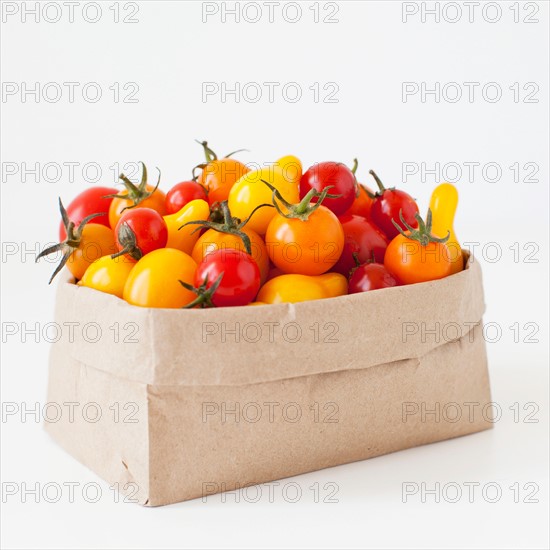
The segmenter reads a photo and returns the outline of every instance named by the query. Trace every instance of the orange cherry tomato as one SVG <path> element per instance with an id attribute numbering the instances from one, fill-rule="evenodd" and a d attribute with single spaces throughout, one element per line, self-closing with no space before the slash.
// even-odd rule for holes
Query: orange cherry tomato
<path id="1" fill-rule="evenodd" d="M 207 190 L 207 199 L 210 205 L 227 200 L 231 189 L 234 183 L 240 179 L 243 175 L 251 170 L 241 162 L 228 156 L 223 158 L 219 159 L 212 149 L 208 146 L 206 141 L 200 142 L 204 149 L 206 159 L 206 163 L 198 166 L 203 169 L 198 178 L 197 183 Z"/>
<path id="2" fill-rule="evenodd" d="M 66 265 L 70 271 L 77 280 L 82 278 L 88 267 L 94 262 L 103 256 L 116 253 L 117 249 L 114 234 L 112 230 L 100 224 L 87 224 L 83 229 L 78 247 L 71 254 L 67 261 Z"/>
<path id="3" fill-rule="evenodd" d="M 37 256 L 37 260 L 54 253 L 61 252 L 62 256 L 61 260 L 50 279 L 50 283 L 65 265 L 77 280 L 81 279 L 89 266 L 96 260 L 107 255 L 115 254 L 117 250 L 114 233 L 110 228 L 98 223 L 88 223 L 103 214 L 101 213 L 91 214 L 82 219 L 77 226 L 70 218 L 60 199 L 59 205 L 64 231 L 67 236 L 65 240 L 55 245 L 46 248 Z"/>
<path id="4" fill-rule="evenodd" d="M 156 186 L 147 185 L 147 170 L 144 164 L 141 162 L 143 170 L 141 182 L 138 184 L 133 184 L 123 173 L 119 176 L 126 188 L 118 194 L 107 196 L 113 198 L 109 210 L 109 223 L 112 229 L 115 229 L 122 214 L 131 208 L 149 208 L 154 210 L 162 216 L 166 214 L 165 198 L 165 193 L 158 189 L 158 181 Z"/>
<path id="5" fill-rule="evenodd" d="M 308 275 L 319 275 L 328 271 L 336 264 L 343 250 L 344 242 L 344 232 L 342 226 L 334 213 L 327 208 L 321 205 L 311 212 L 305 220 L 298 218 L 287 218 L 278 213 L 273 217 L 267 229 L 265 241 L 271 261 L 283 272 Z"/>
<path id="6" fill-rule="evenodd" d="M 207 189 L 208 195 L 208 201 L 210 205 L 216 202 L 220 202 L 227 199 L 232 186 L 237 181 L 245 174 L 250 171 L 245 165 L 236 159 L 225 158 L 223 159 L 215 160 L 207 164 L 198 179 L 198 183 L 202 185 Z"/>
<path id="7" fill-rule="evenodd" d="M 145 189 L 151 195 L 140 202 L 134 207 L 132 205 L 133 203 L 131 199 L 127 198 L 114 198 L 109 209 L 109 222 L 112 228 L 115 228 L 123 214 L 128 211 L 128 207 L 137 208 L 149 208 L 154 210 L 162 216 L 164 216 L 166 212 L 165 207 L 165 194 L 157 188 L 155 191 L 153 186 L 147 185 Z M 123 191 L 121 195 L 128 195 L 128 191 Z"/>
<path id="8" fill-rule="evenodd" d="M 400 222 L 407 227 L 407 232 L 400 233 L 392 239 L 386 250 L 384 258 L 384 265 L 389 272 L 402 283 L 409 284 L 424 282 L 444 278 L 452 273 L 452 256 L 449 249 L 445 243 L 448 239 L 449 235 L 444 238 L 435 237 L 431 233 L 431 210 L 428 210 L 428 215 L 425 224 L 417 212 L 416 218 L 419 228 L 415 229 L 410 226 L 402 215 Z"/>
<path id="9" fill-rule="evenodd" d="M 369 219 L 373 200 L 368 193 L 374 194 L 371 189 L 359 183 L 358 188 L 358 195 L 355 199 L 348 211 L 345 213 L 348 214 L 359 215 Z"/>

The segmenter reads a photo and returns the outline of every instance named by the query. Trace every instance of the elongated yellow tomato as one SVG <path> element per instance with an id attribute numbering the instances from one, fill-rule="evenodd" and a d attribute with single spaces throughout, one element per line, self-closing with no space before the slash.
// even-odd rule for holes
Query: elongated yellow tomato
<path id="1" fill-rule="evenodd" d="M 181 227 L 185 224 L 192 221 L 204 221 L 208 219 L 210 212 L 208 202 L 199 199 L 188 202 L 181 210 L 173 214 L 164 216 L 168 231 L 168 240 L 165 248 L 172 248 L 180 250 L 190 255 L 194 246 L 200 235 L 200 231 L 197 225 L 192 224 Z"/>
<path id="2" fill-rule="evenodd" d="M 260 290 L 256 300 L 268 304 L 282 303 L 286 302 L 293 303 L 339 296 L 347 294 L 348 286 L 347 279 L 342 275 L 338 273 L 329 273 L 321 275 L 313 276 L 295 274 L 287 274 L 276 277 L 266 282 Z"/>
<path id="3" fill-rule="evenodd" d="M 139 260 L 131 271 L 124 288 L 123 297 L 130 304 L 145 307 L 170 308 L 181 308 L 195 299 L 196 295 L 182 286 L 179 281 L 190 284 L 194 284 L 194 277 L 197 265 L 195 261 L 187 254 L 179 250 L 170 248 L 164 248 L 148 253 Z"/>
<path id="4" fill-rule="evenodd" d="M 281 169 L 284 177 L 290 181 L 295 181 L 299 183 L 303 172 L 302 162 L 294 155 L 287 155 L 282 157 L 275 162 Z"/>
<path id="5" fill-rule="evenodd" d="M 444 183 L 436 187 L 432 193 L 430 204 L 430 208 L 432 212 L 432 230 L 435 235 L 443 237 L 450 231 L 450 236 L 447 242 L 445 243 L 449 251 L 451 262 L 451 273 L 453 274 L 463 270 L 463 256 L 461 248 L 456 236 L 453 225 L 458 202 L 458 192 L 455 186 L 449 183 Z"/>
<path id="6" fill-rule="evenodd" d="M 265 180 L 278 190 L 291 203 L 299 202 L 299 181 L 288 179 L 284 176 L 283 171 L 279 165 L 272 165 L 261 169 L 249 172 L 240 178 L 233 186 L 229 194 L 228 202 L 232 215 L 243 220 L 250 216 L 254 209 L 263 204 L 272 204 L 272 191 L 261 180 Z M 275 208 L 263 207 L 256 211 L 246 225 L 247 229 L 251 229 L 261 235 L 265 234 L 268 225 L 275 213 Z"/>
<path id="7" fill-rule="evenodd" d="M 128 277 L 136 262 L 129 257 L 125 255 L 113 259 L 108 255 L 100 258 L 93 262 L 86 270 L 82 278 L 77 284 L 86 287 L 95 289 L 122 298 L 125 285 Z"/>

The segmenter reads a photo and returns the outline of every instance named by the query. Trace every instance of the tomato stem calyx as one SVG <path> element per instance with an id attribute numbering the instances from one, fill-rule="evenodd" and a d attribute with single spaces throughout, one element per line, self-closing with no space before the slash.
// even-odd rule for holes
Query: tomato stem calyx
<path id="1" fill-rule="evenodd" d="M 338 198 L 342 195 L 332 195 L 327 192 L 334 186 L 327 186 L 320 192 L 313 188 L 302 198 L 300 202 L 296 204 L 292 204 L 285 200 L 281 194 L 276 188 L 266 181 L 262 179 L 261 181 L 272 191 L 272 202 L 278 213 L 285 218 L 290 219 L 299 219 L 302 221 L 307 221 L 310 215 L 321 206 L 325 198 Z M 281 203 L 288 212 L 283 211 L 277 201 Z M 310 203 L 313 198 L 318 198 L 317 203 Z"/>
<path id="2" fill-rule="evenodd" d="M 211 147 L 209 147 L 207 141 L 194 140 L 198 143 L 203 147 L 204 152 L 206 160 L 206 164 L 207 164 L 213 161 L 218 160 L 218 157 Z M 247 151 L 249 149 L 238 149 L 224 156 L 223 158 L 229 158 L 233 155 L 240 152 Z M 200 167 L 204 167 L 207 165 L 197 165 L 196 168 Z"/>
<path id="3" fill-rule="evenodd" d="M 371 199 L 373 199 L 379 197 L 386 191 L 391 191 L 395 190 L 395 187 L 387 188 L 385 187 L 380 179 L 374 170 L 369 170 L 369 174 L 374 178 L 377 184 L 379 189 L 376 193 L 372 193 L 368 191 L 367 192 L 367 193 Z"/>
<path id="4" fill-rule="evenodd" d="M 250 255 L 252 252 L 250 237 L 242 230 L 247 223 L 256 211 L 263 207 L 273 207 L 273 205 L 267 203 L 259 205 L 253 209 L 249 216 L 244 221 L 232 216 L 228 204 L 228 200 L 219 203 L 219 209 L 216 215 L 220 218 L 220 210 L 223 217 L 223 222 L 219 222 L 210 220 L 200 221 L 191 221 L 184 224 L 177 229 L 179 230 L 188 225 L 196 225 L 198 226 L 192 233 L 204 228 L 212 229 L 219 232 L 231 234 L 238 236 L 243 242 L 246 252 Z"/>
<path id="5" fill-rule="evenodd" d="M 157 182 L 152 191 L 147 191 L 147 170 L 144 163 L 140 162 L 142 166 L 142 175 L 141 182 L 137 185 L 132 182 L 125 174 L 121 173 L 119 176 L 127 192 L 126 194 L 112 194 L 103 196 L 103 198 L 118 198 L 125 199 L 132 202 L 132 204 L 122 209 L 121 213 L 128 209 L 134 208 L 157 191 L 160 183 L 161 173 L 160 169 L 157 169 L 159 173 Z"/>
<path id="6" fill-rule="evenodd" d="M 194 140 L 203 147 L 204 152 L 206 160 L 206 163 L 209 163 L 218 159 L 217 155 L 216 154 L 208 145 L 207 141 L 204 141 Z"/>
<path id="7" fill-rule="evenodd" d="M 358 181 L 356 176 L 356 172 L 358 167 L 358 159 L 354 157 L 353 161 L 353 165 L 350 171 L 351 171 L 354 177 L 355 181 L 355 196 L 357 199 L 360 195 L 360 187 L 361 187 Z"/>
<path id="8" fill-rule="evenodd" d="M 180 280 L 178 281 L 184 288 L 197 294 L 197 298 L 188 304 L 182 307 L 182 309 L 191 309 L 197 306 L 201 308 L 208 308 L 215 307 L 212 301 L 212 297 L 218 288 L 224 275 L 223 271 L 209 288 L 208 285 L 208 277 L 205 277 L 204 281 L 198 288 Z"/>
<path id="9" fill-rule="evenodd" d="M 96 217 L 106 215 L 106 212 L 92 214 L 84 218 L 76 228 L 74 222 L 70 220 L 60 198 L 59 199 L 59 206 L 63 224 L 68 237 L 64 241 L 52 246 L 45 248 L 36 258 L 36 263 L 41 258 L 51 254 L 61 251 L 63 255 L 61 260 L 51 277 L 48 284 L 52 282 L 55 277 L 65 265 L 73 252 L 79 247 L 83 230 L 87 223 Z"/>
<path id="10" fill-rule="evenodd" d="M 403 216 L 402 210 L 400 210 L 399 215 L 401 222 L 408 232 L 405 232 L 402 228 L 396 221 L 392 219 L 392 222 L 400 234 L 411 240 L 418 241 L 423 246 L 427 246 L 430 242 L 445 243 L 450 239 L 450 231 L 448 230 L 447 234 L 444 238 L 439 238 L 431 234 L 432 224 L 432 213 L 430 208 L 428 211 L 425 222 L 417 211 L 415 218 L 418 223 L 418 229 L 412 228 L 405 220 Z"/>
<path id="11" fill-rule="evenodd" d="M 136 235 L 129 225 L 127 223 L 123 222 L 119 228 L 117 237 L 119 242 L 123 247 L 119 252 L 111 255 L 111 259 L 114 259 L 123 255 L 128 254 L 129 256 L 137 261 L 142 258 L 143 254 L 140 248 L 138 247 Z"/>

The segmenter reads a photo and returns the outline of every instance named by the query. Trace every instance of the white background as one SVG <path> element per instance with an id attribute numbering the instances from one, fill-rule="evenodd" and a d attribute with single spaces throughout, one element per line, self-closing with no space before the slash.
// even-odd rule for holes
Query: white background
<path id="1" fill-rule="evenodd" d="M 485 322 L 498 324 L 502 337 L 487 345 L 493 396 L 503 415 L 491 431 L 293 478 L 303 490 L 303 497 L 293 505 L 276 492 L 272 503 L 265 497 L 255 504 L 217 496 L 156 509 L 118 503 L 106 485 L 56 446 L 31 416 L 2 419 L 2 482 L 24 483 L 100 482 L 103 492 L 99 503 L 86 503 L 78 489 L 75 502 L 22 502 L 21 495 L 5 497 L 2 507 L 2 545 L 7 548 L 353 547 L 394 548 L 548 548 L 548 2 L 519 3 L 519 22 L 514 22 L 513 2 L 500 2 L 500 20 L 490 23 L 497 12 L 477 6 L 472 23 L 463 3 L 461 20 L 451 23 L 455 10 L 421 20 L 422 5 L 433 9 L 434 2 L 404 3 L 420 10 L 404 22 L 402 2 L 337 2 L 336 23 L 315 23 L 310 1 L 301 3 L 303 13 L 296 23 L 286 22 L 278 6 L 271 24 L 264 4 L 261 22 L 251 23 L 253 7 L 236 23 L 233 15 L 222 21 L 220 12 L 203 22 L 201 2 L 140 2 L 135 23 L 114 23 L 113 2 L 101 2 L 102 15 L 96 23 L 86 22 L 78 6 L 71 24 L 66 7 L 58 23 L 10 14 L 4 2 L 1 47 L 2 80 L 20 86 L 17 95 L 2 95 L 2 322 L 31 326 L 52 321 L 54 289 L 46 284 L 54 265 L 44 262 L 34 265 L 35 250 L 57 237 L 57 195 L 67 202 L 87 185 L 81 169 L 87 162 L 101 165 L 103 185 L 115 183 L 112 165 L 141 160 L 162 169 L 163 189 L 189 176 L 190 168 L 203 158 L 195 139 L 207 139 L 221 154 L 244 146 L 252 151 L 240 156 L 247 161 L 267 162 L 289 153 L 298 155 L 306 166 L 321 160 L 360 160 L 359 179 L 368 184 L 368 168 L 375 168 L 387 185 L 401 185 L 416 197 L 424 212 L 437 179 L 432 175 L 402 177 L 403 163 L 458 163 L 463 169 L 456 229 L 460 241 L 481 243 L 475 253 L 483 268 L 487 307 Z M 45 402 L 49 342 L 20 334 L 2 337 L 2 401 L 31 405 Z M 421 501 L 419 494 L 402 503 L 402 482 L 499 484 L 503 492 L 500 502 L 490 503 L 478 492 L 472 504 L 465 495 L 458 503 Z M 280 83 L 272 103 L 265 93 L 256 104 L 234 96 L 202 96 L 203 82 Z M 480 82 L 470 103 L 465 86 L 460 102 L 415 95 L 402 100 L 402 82 L 427 83 Z M 58 82 L 65 92 L 57 102 L 21 96 L 21 86 L 38 83 Z M 73 183 L 68 172 L 21 176 L 22 165 L 77 162 Z M 338 484 L 337 503 L 315 503 L 310 488 L 314 482 Z M 515 503 L 510 486 L 536 483 L 538 503 Z M 286 82 L 298 82 L 303 95 L 296 104 L 285 100 L 279 92 Z M 99 102 L 84 101 L 81 90 L 87 82 L 98 82 L 104 94 Z M 502 89 L 502 99 L 492 103 L 483 98 L 482 87 L 492 81 Z M 502 171 L 499 181 L 487 181 L 480 167 L 495 162 Z M 337 83 L 336 103 L 322 102 L 324 83 Z M 123 102 L 127 82 L 138 83 L 137 103 Z M 525 103 L 525 83 L 537 84 L 536 103 Z M 80 82 L 71 103 L 64 82 Z M 310 86 L 320 82 L 322 99 L 315 103 Z M 330 3 L 319 2 L 321 20 L 332 12 Z M 525 163 L 534 163 L 539 169 L 529 182 Z M 480 162 L 471 181 L 464 163 Z M 109 87 L 120 82 L 121 96 L 117 103 Z M 120 19 L 131 14 L 131 5 L 120 3 Z M 523 21 L 534 9 L 538 8 L 535 24 Z M 519 181 L 514 183 L 513 163 L 520 163 Z M 536 409 L 534 424 L 525 422 L 529 411 Z M 518 82 L 519 98 L 508 88 Z M 55 19 L 55 5 L 45 18 Z M 517 337 L 510 327 L 519 322 Z M 287 20 L 297 13 L 289 7 Z"/>

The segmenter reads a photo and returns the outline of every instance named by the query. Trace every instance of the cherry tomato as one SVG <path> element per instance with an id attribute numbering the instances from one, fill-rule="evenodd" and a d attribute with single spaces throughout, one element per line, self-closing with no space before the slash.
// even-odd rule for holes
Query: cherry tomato
<path id="1" fill-rule="evenodd" d="M 115 238 L 112 230 L 102 225 L 96 224 L 89 224 L 84 227 L 80 239 L 79 245 L 71 254 L 66 264 L 69 270 L 77 280 L 81 279 L 88 267 L 96 260 L 105 255 L 112 254 L 116 252 Z"/>
<path id="2" fill-rule="evenodd" d="M 198 267 L 195 276 L 195 286 L 198 290 L 197 304 L 212 305 L 217 307 L 240 306 L 246 305 L 252 302 L 260 289 L 260 271 L 255 261 L 246 253 L 240 250 L 227 248 L 222 250 L 217 250 L 206 255 Z"/>
<path id="3" fill-rule="evenodd" d="M 206 221 L 209 217 L 210 211 L 208 203 L 205 200 L 197 199 L 188 203 L 177 213 L 164 216 L 168 231 L 168 241 L 165 247 L 178 249 L 191 255 L 194 246 L 200 235 L 200 231 L 195 231 L 196 226 L 192 225 L 184 225 L 192 221 Z"/>
<path id="4" fill-rule="evenodd" d="M 187 254 L 179 250 L 168 248 L 163 248 L 152 251 L 141 258 L 132 269 L 124 287 L 123 298 L 130 304 L 143 307 L 172 308 L 181 308 L 194 300 L 195 294 L 181 285 L 180 280 L 192 285 L 197 267 L 193 259 Z"/>
<path id="5" fill-rule="evenodd" d="M 136 262 L 132 259 L 125 255 L 114 259 L 109 256 L 104 256 L 94 261 L 86 270 L 78 284 L 82 286 L 95 289 L 122 298 L 125 284 L 130 273 Z"/>
<path id="6" fill-rule="evenodd" d="M 336 215 L 322 204 L 327 193 L 326 189 L 321 193 L 311 189 L 298 205 L 292 205 L 284 200 L 276 190 L 275 197 L 283 204 L 284 212 L 275 200 L 277 212 L 268 225 L 265 239 L 268 253 L 273 264 L 284 272 L 290 274 L 319 275 L 328 271 L 334 266 L 342 252 L 344 244 L 344 233 L 341 225 Z M 317 198 L 321 201 L 317 205 L 310 202 L 312 198 Z"/>
<path id="7" fill-rule="evenodd" d="M 358 215 L 369 219 L 372 206 L 374 200 L 369 194 L 374 195 L 371 189 L 360 184 L 358 186 L 358 194 L 346 214 Z"/>
<path id="8" fill-rule="evenodd" d="M 123 213 L 130 209 L 141 208 L 150 208 L 156 211 L 162 216 L 166 214 L 165 199 L 165 195 L 162 191 L 158 189 L 158 181 L 155 187 L 147 184 L 147 170 L 144 164 L 142 163 L 143 172 L 141 181 L 139 185 L 134 184 L 122 173 L 120 177 L 126 189 L 119 194 L 111 195 L 113 199 L 109 209 L 109 223 L 111 228 L 115 229 Z"/>
<path id="9" fill-rule="evenodd" d="M 103 198 L 108 195 L 118 192 L 115 188 L 103 187 L 91 187 L 78 195 L 73 199 L 66 209 L 69 219 L 75 223 L 75 227 L 79 225 L 83 219 L 92 214 L 99 213 L 104 213 L 105 215 L 93 218 L 90 222 L 110 227 L 108 214 L 112 198 Z M 62 220 L 59 229 L 59 238 L 61 242 L 66 239 L 67 234 Z"/>
<path id="10" fill-rule="evenodd" d="M 380 190 L 376 194 L 372 205 L 370 215 L 371 219 L 386 235 L 391 240 L 399 233 L 398 229 L 394 226 L 393 221 L 400 224 L 402 230 L 406 230 L 400 221 L 400 212 L 402 212 L 404 220 L 413 228 L 417 227 L 417 221 L 415 217 L 419 212 L 418 207 L 413 197 L 403 191 L 392 188 L 386 189 L 374 171 L 370 170 L 370 174 L 375 178 Z"/>
<path id="11" fill-rule="evenodd" d="M 361 216 L 346 214 L 339 218 L 343 228 L 345 241 L 342 254 L 332 270 L 349 277 L 350 272 L 356 265 L 354 254 L 357 256 L 357 261 L 361 264 L 374 259 L 377 262 L 382 263 L 384 259 L 384 255 L 388 244 L 388 240 L 384 234 L 374 225 Z"/>
<path id="12" fill-rule="evenodd" d="M 232 188 L 229 195 L 228 203 L 232 214 L 242 220 L 244 220 L 251 216 L 246 226 L 261 235 L 265 234 L 268 225 L 275 214 L 275 209 L 268 206 L 259 207 L 263 204 L 272 204 L 272 191 L 262 182 L 266 181 L 275 188 L 288 200 L 296 203 L 299 199 L 298 181 L 286 178 L 290 176 L 291 171 L 287 170 L 286 174 L 279 165 L 275 164 L 261 169 L 249 172 L 242 177 Z"/>
<path id="13" fill-rule="evenodd" d="M 310 167 L 303 175 L 300 181 L 300 198 L 303 198 L 311 189 L 315 189 L 320 192 L 329 187 L 329 195 L 341 195 L 337 198 L 325 198 L 322 204 L 338 216 L 344 214 L 351 206 L 355 200 L 356 186 L 356 181 L 354 173 L 347 166 L 342 163 L 330 162 L 321 162 Z M 316 202 L 315 198 L 312 202 Z"/>
<path id="14" fill-rule="evenodd" d="M 198 199 L 207 201 L 207 198 L 205 190 L 201 185 L 194 181 L 184 181 L 177 184 L 170 189 L 166 195 L 165 204 L 166 214 L 173 214 L 178 212 L 186 205 L 190 202 Z"/>
<path id="15" fill-rule="evenodd" d="M 249 168 L 241 162 L 228 156 L 219 159 L 212 149 L 208 146 L 206 141 L 200 142 L 204 149 L 206 159 L 206 163 L 198 166 L 202 171 L 196 182 L 206 190 L 209 205 L 227 200 L 232 186 L 244 175 L 249 172 Z"/>
<path id="16" fill-rule="evenodd" d="M 161 215 L 154 210 L 147 208 L 126 210 L 121 217 L 115 229 L 116 243 L 119 251 L 115 256 L 120 256 L 126 254 L 135 260 L 139 260 L 145 255 L 152 251 L 166 246 L 168 238 L 167 224 Z"/>
<path id="17" fill-rule="evenodd" d="M 199 265 L 203 263 L 204 258 L 215 250 L 221 250 L 234 249 L 246 252 L 245 245 L 241 237 L 234 233 L 226 233 L 212 229 L 209 229 L 200 236 L 195 245 L 191 254 L 193 258 Z M 249 237 L 251 246 L 251 252 L 250 256 L 254 259 L 260 269 L 261 281 L 264 282 L 267 278 L 269 267 L 269 258 L 267 249 L 263 239 L 255 232 L 245 227 L 240 230 Z"/>
<path id="18" fill-rule="evenodd" d="M 301 162 L 296 156 L 292 155 L 287 155 L 280 158 L 274 163 L 281 168 L 284 177 L 289 181 L 294 181 L 299 183 L 302 176 L 303 170 Z"/>
<path id="19" fill-rule="evenodd" d="M 62 258 L 50 279 L 49 284 L 65 265 L 77 280 L 81 279 L 89 265 L 99 258 L 116 252 L 115 238 L 112 230 L 104 225 L 90 222 L 101 215 L 91 214 L 86 217 L 76 226 L 69 217 L 60 199 L 59 200 L 59 207 L 67 238 L 63 241 L 45 249 L 37 256 L 36 260 L 54 253 L 61 252 Z"/>
<path id="20" fill-rule="evenodd" d="M 349 294 L 363 292 L 396 286 L 399 284 L 395 277 L 389 273 L 387 269 L 383 264 L 375 263 L 366 263 L 356 268 L 352 273 L 349 280 Z"/>
<path id="21" fill-rule="evenodd" d="M 452 274 L 452 262 L 453 256 L 445 243 L 449 238 L 450 232 L 442 239 L 431 234 L 432 225 L 430 208 L 428 210 L 428 215 L 425 223 L 417 213 L 416 217 L 418 229 L 412 228 L 402 217 L 400 222 L 407 227 L 407 231 L 399 234 L 389 243 L 383 264 L 391 274 L 404 284 L 409 284 L 439 279 Z"/>
<path id="22" fill-rule="evenodd" d="M 287 303 L 293 303 L 335 297 L 347 294 L 348 288 L 348 281 L 343 275 L 331 272 L 320 275 L 310 276 L 312 275 L 290 274 L 280 275 L 266 282 L 261 288 L 258 294 L 257 301 L 268 304 Z"/>

